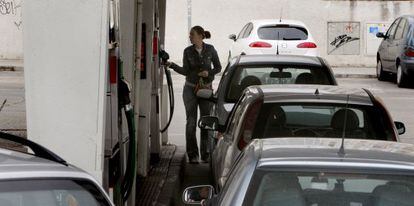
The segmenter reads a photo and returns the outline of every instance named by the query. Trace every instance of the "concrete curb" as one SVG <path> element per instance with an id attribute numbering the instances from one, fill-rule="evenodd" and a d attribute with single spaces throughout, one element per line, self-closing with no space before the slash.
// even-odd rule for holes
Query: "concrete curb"
<path id="1" fill-rule="evenodd" d="M 376 75 L 374 74 L 335 74 L 333 75 L 337 78 L 376 78 Z"/>
<path id="2" fill-rule="evenodd" d="M 180 189 L 184 176 L 184 166 L 186 162 L 185 148 L 177 146 L 173 157 L 170 163 L 168 173 L 163 186 L 156 202 L 156 205 L 158 206 L 181 205 L 181 193 Z"/>

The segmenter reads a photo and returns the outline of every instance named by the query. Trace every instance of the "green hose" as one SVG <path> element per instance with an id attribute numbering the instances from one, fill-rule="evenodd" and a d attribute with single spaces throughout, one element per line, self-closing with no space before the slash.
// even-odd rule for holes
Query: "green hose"
<path id="1" fill-rule="evenodd" d="M 120 179 L 116 182 L 114 190 L 114 203 L 119 206 L 124 204 L 128 199 L 131 193 L 134 180 L 135 182 L 136 166 L 136 141 L 135 137 L 134 116 L 134 111 L 131 105 L 127 105 L 125 108 L 125 115 L 127 120 L 129 137 L 128 148 L 127 166 L 124 175 L 122 175 Z"/>
<path id="2" fill-rule="evenodd" d="M 127 121 L 128 126 L 129 138 L 129 145 L 127 163 L 126 172 L 122 181 L 121 186 L 121 192 L 124 202 L 127 200 L 131 192 L 133 185 L 134 180 L 135 182 L 136 170 L 136 156 L 137 152 L 136 145 L 135 133 L 134 118 L 134 111 L 131 105 L 126 105 L 125 109 L 125 113 Z"/>

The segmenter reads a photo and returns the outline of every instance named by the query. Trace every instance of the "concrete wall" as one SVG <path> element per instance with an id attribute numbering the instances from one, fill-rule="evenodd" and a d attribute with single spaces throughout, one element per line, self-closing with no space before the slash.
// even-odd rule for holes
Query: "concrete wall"
<path id="1" fill-rule="evenodd" d="M 22 6 L 22 0 L 0 0 L 0 56 L 0 60 L 21 60 L 23 57 L 22 34 Z"/>
<path id="2" fill-rule="evenodd" d="M 343 0 L 259 0 L 255 1 L 247 0 L 210 0 L 206 1 L 196 0 L 172 0 L 167 2 L 166 50 L 170 53 L 172 61 L 181 62 L 183 49 L 188 45 L 188 16 L 187 10 L 188 2 L 191 2 L 191 21 L 192 25 L 200 25 L 212 33 L 212 39 L 206 40 L 215 46 L 219 53 L 222 62 L 226 63 L 228 51 L 232 43 L 228 38 L 228 34 L 238 33 L 244 25 L 252 19 L 259 19 L 280 18 L 282 9 L 283 9 L 283 19 L 294 19 L 302 21 L 308 26 L 316 41 L 319 48 L 320 55 L 325 58 L 334 66 L 375 66 L 375 56 L 366 54 L 366 23 L 390 23 L 397 17 L 406 14 L 414 14 L 414 1 L 360 1 L 356 0 L 352 1 Z M 360 22 L 360 32 L 359 55 L 328 55 L 328 22 Z"/>

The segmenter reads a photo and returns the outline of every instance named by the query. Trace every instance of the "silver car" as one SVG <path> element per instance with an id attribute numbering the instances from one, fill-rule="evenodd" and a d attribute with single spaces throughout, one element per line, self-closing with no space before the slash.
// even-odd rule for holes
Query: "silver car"
<path id="1" fill-rule="evenodd" d="M 345 139 L 343 145 L 341 139 L 316 138 L 282 138 L 280 139 L 271 139 L 255 140 L 244 149 L 237 159 L 230 172 L 229 179 L 222 190 L 216 195 L 212 186 L 198 186 L 187 188 L 182 195 L 184 203 L 204 205 L 243 206 L 251 205 L 258 206 L 305 206 L 314 205 L 323 206 L 327 205 L 368 206 L 410 206 L 414 205 L 414 145 L 386 141 L 368 140 Z"/>
<path id="2" fill-rule="evenodd" d="M 32 154 L 4 149 L 0 149 L 0 206 L 80 206 L 84 205 L 93 206 L 113 206 L 109 198 L 103 189 L 93 177 L 80 169 L 68 164 L 61 158 L 41 146 L 22 138 L 4 133 L 0 133 L 0 139 L 10 141 L 21 144 L 30 148 L 35 153 Z"/>
<path id="3" fill-rule="evenodd" d="M 234 108 L 228 120 L 227 128 L 221 131 L 223 136 L 217 140 L 217 144 L 213 152 L 211 161 L 212 171 L 217 189 L 221 189 L 227 178 L 231 166 L 242 149 L 253 139 L 293 137 L 316 137 L 339 138 L 344 134 L 346 138 L 367 139 L 374 139 L 390 141 L 398 141 L 398 136 L 406 131 L 403 123 L 399 122 L 394 123 L 389 113 L 380 100 L 371 94 L 368 90 L 348 88 L 336 86 L 310 85 L 268 85 L 266 86 L 250 86 L 244 93 Z M 205 129 L 216 129 L 219 121 L 214 115 L 200 118 L 199 127 Z"/>

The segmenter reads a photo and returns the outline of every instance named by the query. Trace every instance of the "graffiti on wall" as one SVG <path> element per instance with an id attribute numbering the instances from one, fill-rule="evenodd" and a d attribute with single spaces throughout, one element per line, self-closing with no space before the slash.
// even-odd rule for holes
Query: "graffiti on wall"
<path id="1" fill-rule="evenodd" d="M 327 50 L 328 55 L 360 55 L 360 22 L 328 22 L 328 52 Z"/>
<path id="2" fill-rule="evenodd" d="M 16 26 L 20 31 L 22 23 L 21 16 L 22 15 L 21 10 L 21 3 L 20 1 L 12 0 L 0 0 L 0 16 L 8 16 L 12 17 L 14 26 Z"/>

